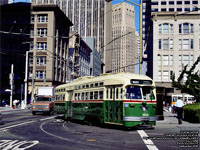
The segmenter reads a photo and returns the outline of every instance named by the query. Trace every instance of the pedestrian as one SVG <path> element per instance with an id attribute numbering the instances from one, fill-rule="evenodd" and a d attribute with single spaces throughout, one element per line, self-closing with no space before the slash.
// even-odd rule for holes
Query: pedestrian
<path id="1" fill-rule="evenodd" d="M 184 105 L 183 101 L 180 99 L 179 98 L 175 104 L 175 108 L 177 113 L 178 123 L 178 124 L 182 124 L 183 115 Z"/>

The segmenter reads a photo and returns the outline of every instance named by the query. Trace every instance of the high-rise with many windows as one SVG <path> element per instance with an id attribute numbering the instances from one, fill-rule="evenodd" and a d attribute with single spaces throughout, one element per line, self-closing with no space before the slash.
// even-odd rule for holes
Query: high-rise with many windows
<path id="1" fill-rule="evenodd" d="M 96 50 L 100 53 L 102 60 L 104 59 L 104 53 L 106 48 L 110 48 L 108 46 L 104 46 L 109 42 L 109 38 L 104 38 L 104 36 L 108 36 L 109 30 L 111 30 L 111 26 L 111 22 L 108 19 L 108 22 L 110 22 L 109 26 L 106 25 L 106 16 L 110 14 L 112 10 L 108 10 L 106 9 L 112 5 L 112 4 L 111 0 L 31 0 L 32 3 L 39 4 L 53 4 L 51 3 L 58 5 L 61 9 L 66 15 L 72 21 L 73 25 L 71 28 L 71 31 L 79 32 L 77 33 L 82 37 L 93 37 L 94 39 L 94 46 Z M 109 29 L 105 29 L 106 26 Z"/>
<path id="2" fill-rule="evenodd" d="M 197 59 L 200 54 L 200 14 L 198 9 L 196 9 L 200 7 L 200 1 L 194 0 L 173 0 L 175 1 L 169 0 L 151 0 L 151 2 L 144 0 L 143 3 L 143 40 L 145 40 L 147 44 L 146 52 L 148 52 L 148 63 L 147 72 L 149 76 L 153 78 L 156 82 L 158 86 L 162 86 L 167 88 L 171 88 L 171 81 L 173 73 L 175 73 L 176 79 L 179 75 L 185 65 L 188 65 L 188 70 Z M 196 70 L 200 70 L 200 65 L 197 65 Z"/>
<path id="3" fill-rule="evenodd" d="M 113 40 L 112 45 L 113 43 L 113 48 L 110 52 L 110 56 L 111 72 L 135 72 L 135 65 L 137 57 L 137 42 L 138 42 L 136 37 L 135 26 L 135 13 L 133 5 L 124 2 L 117 4 L 113 5 L 112 14 L 112 30 Z"/>

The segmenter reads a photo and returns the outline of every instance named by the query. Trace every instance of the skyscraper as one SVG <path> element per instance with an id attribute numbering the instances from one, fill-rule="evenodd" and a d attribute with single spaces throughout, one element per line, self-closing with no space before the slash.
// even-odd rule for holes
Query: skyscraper
<path id="1" fill-rule="evenodd" d="M 135 15 L 134 6 L 124 2 L 117 4 L 113 5 L 112 14 L 112 33 L 113 43 L 112 41 L 113 48 L 109 51 L 111 51 L 110 54 L 111 72 L 123 72 L 121 71 L 130 72 L 135 72 L 135 65 L 137 57 L 137 47 L 138 47 L 136 34 L 135 29 Z"/>
<path id="2" fill-rule="evenodd" d="M 102 61 L 104 57 L 104 48 L 105 50 L 104 44 L 108 42 L 104 41 L 104 36 L 106 35 L 106 31 L 104 27 L 105 25 L 105 14 L 111 13 L 111 10 L 110 12 L 106 11 L 106 7 L 112 4 L 112 2 L 109 3 L 110 0 L 31 0 L 32 3 L 41 4 L 49 3 L 48 4 L 52 3 L 57 4 L 66 15 L 71 20 L 74 25 L 71 27 L 71 31 L 73 31 L 78 32 L 81 36 L 82 37 L 93 37 L 94 39 L 94 45 L 95 49 L 101 54 Z M 111 25 L 107 27 L 111 27 Z"/>

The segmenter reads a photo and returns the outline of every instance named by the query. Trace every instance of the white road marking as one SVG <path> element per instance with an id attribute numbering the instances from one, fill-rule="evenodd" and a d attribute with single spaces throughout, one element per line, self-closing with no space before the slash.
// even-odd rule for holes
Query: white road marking
<path id="1" fill-rule="evenodd" d="M 33 123 L 38 121 L 36 120 L 32 121 L 29 121 L 17 124 L 9 126 L 8 127 L 0 128 L 0 131 L 4 131 L 11 128 L 17 127 L 23 125 L 24 125 L 28 124 Z M 45 118 L 43 119 L 38 119 L 41 121 L 52 119 L 58 116 L 54 116 L 52 117 Z"/>
<path id="2" fill-rule="evenodd" d="M 142 130 L 137 130 L 137 131 L 143 140 L 143 141 L 146 145 L 149 150 L 158 150 L 158 149 L 150 139 L 148 139 L 148 135 Z"/>

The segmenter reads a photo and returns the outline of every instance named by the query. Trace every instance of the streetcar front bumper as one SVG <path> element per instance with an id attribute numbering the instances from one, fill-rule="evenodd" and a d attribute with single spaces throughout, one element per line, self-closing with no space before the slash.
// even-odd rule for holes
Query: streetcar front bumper
<path id="1" fill-rule="evenodd" d="M 156 117 L 143 117 L 129 116 L 124 116 L 123 119 L 123 121 L 156 121 Z"/>

